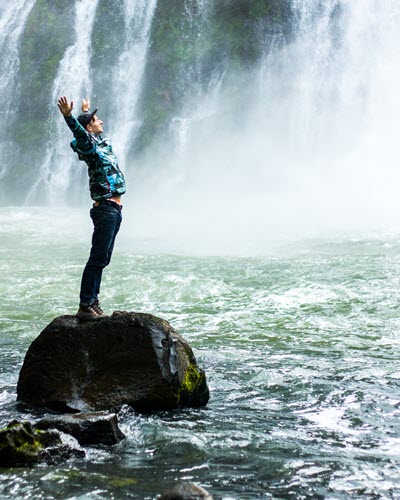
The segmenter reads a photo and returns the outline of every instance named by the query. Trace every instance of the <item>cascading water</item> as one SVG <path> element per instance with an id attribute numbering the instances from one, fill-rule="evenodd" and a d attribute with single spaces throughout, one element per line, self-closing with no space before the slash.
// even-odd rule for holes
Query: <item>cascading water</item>
<path id="1" fill-rule="evenodd" d="M 119 152 L 119 160 L 123 166 L 127 163 L 127 154 L 130 144 L 134 139 L 139 124 L 135 117 L 134 112 L 140 89 L 140 84 L 145 64 L 145 59 L 149 38 L 149 31 L 157 0 L 125 0 L 125 42 L 117 62 L 112 72 L 112 93 L 115 103 L 113 108 L 115 113 L 112 117 L 114 125 L 111 132 L 115 149 Z"/>
<path id="2" fill-rule="evenodd" d="M 334 0 L 318 3 L 303 0 L 294 2 L 298 18 L 298 34 L 295 43 L 285 50 L 285 70 L 277 73 L 277 77 L 291 82 L 289 92 L 284 93 L 285 109 L 281 123 L 287 127 L 286 135 L 283 126 L 279 131 L 280 136 L 289 138 L 288 143 L 276 142 L 292 153 L 289 157 L 280 155 L 283 165 L 291 164 L 290 174 L 294 180 L 292 194 L 297 205 L 305 207 L 304 216 L 310 215 L 313 206 L 320 208 L 319 223 L 340 227 L 385 225 L 392 214 L 380 213 L 380 205 L 387 203 L 392 183 L 378 172 L 386 168 L 381 158 L 395 158 L 394 142 L 377 139 L 384 136 L 393 138 L 393 127 L 378 117 L 383 115 L 392 116 L 400 110 L 387 81 L 400 83 L 400 66 L 392 48 L 400 43 L 399 26 L 400 5 L 395 1 L 381 2 L 373 0 Z M 397 196 L 390 196 L 394 211 L 397 204 Z M 270 102 L 273 96 L 267 90 L 264 95 Z M 280 108 L 274 108 L 272 116 L 279 116 Z M 375 198 L 373 192 L 382 189 L 381 195 Z M 380 78 L 383 67 L 387 80 Z M 396 170 L 390 167 L 391 174 L 397 177 Z"/>
<path id="3" fill-rule="evenodd" d="M 2 116 L 0 122 L 0 133 L 2 138 L 0 142 L 0 156 L 2 160 L 0 167 L 0 179 L 5 173 L 11 156 L 16 153 L 10 132 L 15 117 L 14 113 L 19 94 L 19 87 L 20 83 L 19 72 L 19 48 L 25 25 L 30 12 L 34 5 L 36 0 L 19 0 L 15 2 L 10 2 L 6 0 L 0 0 L 0 32 L 2 35 L 0 39 L 0 51 L 2 55 L 0 67 L 0 107 Z"/>
<path id="4" fill-rule="evenodd" d="M 80 114 L 80 99 L 85 96 L 92 96 L 93 90 L 91 75 L 92 68 L 91 53 L 91 39 L 99 0 L 76 0 L 75 24 L 76 40 L 74 45 L 68 48 L 59 65 L 58 73 L 54 82 L 49 107 L 48 142 L 39 178 L 28 195 L 26 205 L 40 198 L 51 204 L 63 202 L 68 198 L 73 199 L 84 190 L 75 189 L 71 194 L 70 189 L 72 184 L 76 186 L 85 185 L 86 171 L 76 167 L 76 158 L 71 154 L 68 131 L 55 105 L 59 96 L 64 95 L 74 99 L 74 115 Z M 135 120 L 133 114 L 138 93 L 138 89 L 144 65 L 150 25 L 156 1 L 125 0 L 124 5 L 124 34 L 125 42 L 116 63 L 110 64 L 108 78 L 113 86 L 107 98 L 113 103 L 110 121 L 115 124 L 106 131 L 114 138 L 114 148 L 120 153 L 119 158 L 123 165 L 129 141 L 134 136 Z"/>
<path id="5" fill-rule="evenodd" d="M 182 94 L 182 107 L 177 115 L 172 118 L 170 124 L 170 129 L 174 152 L 173 157 L 173 166 L 171 170 L 165 169 L 164 175 L 168 172 L 165 187 L 173 186 L 185 180 L 188 162 L 188 153 L 187 148 L 190 143 L 189 135 L 193 124 L 214 114 L 217 106 L 219 89 L 223 81 L 224 72 L 216 73 L 205 85 L 202 73 L 202 63 L 198 58 L 194 58 L 190 65 L 183 65 L 179 68 L 180 82 L 185 82 Z M 191 36 L 187 42 L 193 52 L 198 52 L 197 48 L 208 35 L 207 25 L 209 24 L 212 7 L 212 3 L 208 0 L 194 1 L 191 7 L 186 4 L 185 13 L 186 22 Z M 197 106 L 199 101 L 203 102 L 201 107 Z M 168 164 L 168 158 L 165 163 Z"/>
<path id="6" fill-rule="evenodd" d="M 70 153 L 65 129 L 66 125 L 61 118 L 56 106 L 57 100 L 61 95 L 65 95 L 75 100 L 74 105 L 74 112 L 79 114 L 81 105 L 79 97 L 91 95 L 91 83 L 89 75 L 90 49 L 90 39 L 96 11 L 98 0 L 77 0 L 75 7 L 75 27 L 76 39 L 75 44 L 68 48 L 60 63 L 56 78 L 54 82 L 49 105 L 50 116 L 49 121 L 49 138 L 38 180 L 33 186 L 27 197 L 27 204 L 38 194 L 49 203 L 64 201 L 70 184 L 79 176 L 80 171 L 73 167 L 74 159 Z"/>
<path id="7" fill-rule="evenodd" d="M 400 111 L 399 101 L 394 98 L 400 82 L 400 66 L 395 47 L 400 46 L 400 4 L 394 1 L 356 0 L 293 0 L 292 5 L 294 40 L 290 43 L 266 50 L 264 58 L 242 90 L 247 100 L 242 100 L 239 92 L 222 83 L 213 114 L 206 119 L 201 114 L 205 100 L 192 110 L 192 121 L 184 123 L 185 145 L 180 144 L 179 155 L 173 157 L 173 170 L 186 171 L 180 186 L 174 186 L 166 195 L 166 199 L 180 199 L 185 208 L 185 215 L 178 219 L 177 225 L 186 224 L 186 217 L 191 220 L 191 226 L 200 227 L 211 217 L 215 224 L 234 235 L 274 235 L 286 231 L 352 229 L 357 227 L 384 226 L 396 220 L 391 216 L 398 212 L 398 198 L 393 187 L 398 185 L 399 175 L 395 165 L 396 153 L 396 118 Z M 239 123 L 234 123 L 233 115 L 239 116 Z M 166 218 L 161 225 L 169 224 Z"/>
<path id="8" fill-rule="evenodd" d="M 211 212 L 219 212 L 219 204 L 226 205 L 231 216 L 221 213 L 223 220 L 251 219 L 256 214 L 268 225 L 269 214 L 279 212 L 285 220 L 277 220 L 277 225 L 285 226 L 294 210 L 306 220 L 315 216 L 314 206 L 321 203 L 329 186 L 332 224 L 340 227 L 350 211 L 368 202 L 367 198 L 350 197 L 358 191 L 368 192 L 371 182 L 383 192 L 388 188 L 385 178 L 397 179 L 394 164 L 395 125 L 398 113 L 398 101 L 392 98 L 399 82 L 399 69 L 394 47 L 399 45 L 399 7 L 395 1 L 353 0 L 287 0 L 291 36 L 271 26 L 267 15 L 254 23 L 253 36 L 261 56 L 246 68 L 231 61 L 225 45 L 212 48 L 213 41 L 224 42 L 226 36 L 215 29 L 217 1 L 212 0 L 186 1 L 168 22 L 174 35 L 167 43 L 158 38 L 163 19 L 158 18 L 155 30 L 151 29 L 155 12 L 165 17 L 169 9 L 155 1 L 130 0 L 110 6 L 100 0 L 77 0 L 74 25 L 75 42 L 63 52 L 48 101 L 47 124 L 40 138 L 40 165 L 26 165 L 26 158 L 19 162 L 25 170 L 35 170 L 35 180 L 25 203 L 45 202 L 58 203 L 66 199 L 86 196 L 85 169 L 78 167 L 68 145 L 69 134 L 54 104 L 60 93 L 75 97 L 75 113 L 79 112 L 80 98 L 87 94 L 98 97 L 93 105 L 98 106 L 125 172 L 136 168 L 135 138 L 141 131 L 143 115 L 149 120 L 146 160 L 140 163 L 140 184 L 147 193 L 146 176 L 158 198 L 157 185 L 165 196 L 187 203 L 185 211 L 189 213 L 207 191 Z M 6 58 L 1 68 L 3 153 L 12 149 L 16 159 L 26 142 L 25 138 L 12 148 L 12 131 L 6 134 L 5 129 L 14 116 L 9 104 L 18 93 L 18 49 L 27 17 L 36 2 L 25 0 L 9 6 L 2 4 L 1 19 L 6 36 L 2 41 Z M 109 39 L 96 37 L 96 32 L 105 32 L 111 14 L 119 11 L 119 25 L 110 29 Z M 251 217 L 241 206 L 231 207 L 237 199 L 252 201 Z M 169 131 L 168 140 L 159 143 L 152 141 L 163 128 Z M 397 206 L 392 192 L 381 205 L 386 207 L 390 198 L 393 213 Z M 333 207 L 342 196 L 337 213 L 343 212 L 336 222 Z M 244 29 L 253 22 L 249 18 L 242 24 Z M 97 85 L 101 72 L 104 90 Z M 159 49 L 149 61 L 155 43 Z M 152 93 L 144 93 L 144 87 L 153 87 Z M 377 164 L 386 173 L 378 176 Z M 99 64 L 105 49 L 109 55 Z M 149 78 L 145 80 L 149 66 L 153 68 Z M 157 63 L 166 68 L 157 73 Z M 368 151 L 368 162 L 363 157 L 363 151 Z M 28 147 L 39 148 L 37 141 Z"/>

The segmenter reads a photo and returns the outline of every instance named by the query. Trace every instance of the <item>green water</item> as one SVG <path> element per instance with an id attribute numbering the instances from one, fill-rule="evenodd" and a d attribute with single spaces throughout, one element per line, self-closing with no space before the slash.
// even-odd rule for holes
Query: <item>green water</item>
<path id="1" fill-rule="evenodd" d="M 134 238 L 130 225 L 125 220 L 112 263 L 103 276 L 102 303 L 107 312 L 119 309 L 149 312 L 166 318 L 192 345 L 199 364 L 207 373 L 211 394 L 208 407 L 140 416 L 125 408 L 120 413 L 121 426 L 128 438 L 116 448 L 87 447 L 87 458 L 58 466 L 27 469 L 0 470 L 0 498 L 105 498 L 154 498 L 178 480 L 193 480 L 211 492 L 216 499 L 289 498 L 396 498 L 400 496 L 400 334 L 399 305 L 400 235 L 356 235 L 286 242 L 267 249 L 257 257 L 187 256 L 161 252 L 150 242 Z M 2 426 L 13 418 L 36 418 L 16 405 L 16 386 L 19 370 L 29 344 L 56 315 L 76 313 L 80 277 L 89 247 L 90 223 L 85 212 L 42 209 L 0 209 L 0 329 L 0 422 Z"/>

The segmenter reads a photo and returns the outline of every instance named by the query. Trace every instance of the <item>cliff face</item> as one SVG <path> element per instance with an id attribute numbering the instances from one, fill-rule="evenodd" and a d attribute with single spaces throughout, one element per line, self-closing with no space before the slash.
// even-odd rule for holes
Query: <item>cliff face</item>
<path id="1" fill-rule="evenodd" d="M 11 157 L 13 162 L 9 177 L 4 181 L 11 189 L 18 201 L 22 202 L 26 193 L 23 187 L 29 188 L 36 169 L 41 164 L 43 153 L 43 148 L 47 135 L 47 128 L 49 117 L 49 107 L 54 104 L 51 100 L 52 89 L 59 65 L 67 48 L 74 42 L 74 32 L 72 28 L 74 21 L 73 12 L 67 2 L 57 1 L 37 0 L 28 18 L 20 44 L 19 54 L 20 58 L 19 73 L 16 77 L 20 91 L 18 101 L 16 102 L 14 118 L 11 123 L 12 127 L 11 137 L 14 142 L 14 150 Z"/>
<path id="2" fill-rule="evenodd" d="M 290 0 L 157 0 L 136 3 L 135 12 L 129 12 L 120 0 L 95 0 L 94 22 L 84 27 L 89 35 L 89 67 L 82 69 L 77 55 L 70 76 L 76 79 L 80 72 L 87 70 L 92 87 L 91 92 L 92 101 L 101 107 L 102 116 L 115 130 L 121 117 L 121 108 L 127 107 L 122 120 L 134 123 L 123 146 L 128 159 L 138 157 L 138 153 L 146 153 L 160 138 L 169 139 L 172 121 L 195 97 L 207 93 L 212 81 L 219 80 L 240 88 L 245 82 L 235 76 L 253 67 L 268 50 L 269 44 L 284 43 L 291 35 L 291 15 Z M 22 202 L 32 182 L 32 176 L 38 176 L 46 149 L 53 148 L 60 139 L 51 124 L 57 113 L 54 100 L 55 80 L 60 71 L 60 63 L 79 37 L 78 23 L 80 15 L 77 2 L 69 3 L 56 0 L 36 0 L 27 17 L 21 20 L 24 25 L 21 37 L 14 43 L 18 54 L 18 64 L 14 66 L 12 78 L 18 91 L 17 101 L 12 108 L 6 124 L 0 124 L 0 129 L 7 129 L 8 148 L 7 163 L 3 168 L 3 200 L 7 202 L 6 192 L 12 190 L 14 200 Z M 135 77 L 140 81 L 137 85 L 130 84 Z M 132 76 L 124 79 L 124 72 L 131 72 Z M 68 73 L 63 78 L 68 88 Z M 29 0 L 17 0 L 21 5 Z M 76 95 L 75 100 L 84 96 Z"/>
<path id="3" fill-rule="evenodd" d="M 180 112 L 190 98 L 201 92 L 206 92 L 211 81 L 224 75 L 226 82 L 236 78 L 238 72 L 252 68 L 268 50 L 269 44 L 280 38 L 281 43 L 290 36 L 290 6 L 288 1 L 266 0 L 226 0 L 215 2 L 196 2 L 188 0 L 175 0 L 171 2 L 160 0 L 157 5 L 152 25 L 143 85 L 138 106 L 138 112 L 142 125 L 134 146 L 139 151 L 149 146 L 158 134 L 164 135 L 173 116 Z M 243 86 L 244 81 L 238 81 L 238 86 Z"/>

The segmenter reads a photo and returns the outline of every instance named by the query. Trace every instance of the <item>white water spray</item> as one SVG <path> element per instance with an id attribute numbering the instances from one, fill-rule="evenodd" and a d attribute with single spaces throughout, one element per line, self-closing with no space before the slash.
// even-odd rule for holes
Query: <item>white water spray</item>
<path id="1" fill-rule="evenodd" d="M 217 239 L 227 234 L 238 240 L 283 232 L 384 226 L 397 221 L 400 210 L 396 187 L 400 182 L 397 147 L 397 122 L 400 111 L 397 89 L 400 85 L 400 64 L 396 49 L 400 46 L 400 3 L 396 0 L 292 0 L 295 36 L 288 44 L 265 42 L 264 57 L 251 76 L 238 74 L 236 80 L 246 82 L 246 88 L 240 88 L 229 68 L 218 68 L 208 76 L 210 84 L 206 88 L 201 67 L 192 59 L 177 70 L 182 83 L 183 104 L 170 125 L 176 140 L 175 149 L 141 166 L 141 179 L 135 186 L 136 212 L 143 214 L 135 228 L 148 228 L 160 236 L 182 234 L 181 227 L 190 228 L 203 240 L 212 232 Z M 83 184 L 80 195 L 86 195 L 86 173 L 69 149 L 68 131 L 55 105 L 59 93 L 81 97 L 91 91 L 89 78 L 91 34 L 98 0 L 76 0 L 76 43 L 65 52 L 50 98 L 49 140 L 39 179 L 31 193 L 28 203 L 41 199 L 45 202 L 59 203 L 70 197 L 69 188 L 74 185 L 72 197 L 76 198 L 76 178 Z M 119 110 L 110 114 L 110 134 L 124 169 L 129 170 L 126 156 L 139 124 L 133 112 L 139 95 L 156 0 L 124 0 L 125 32 L 119 38 L 124 41 L 118 56 L 110 64 L 112 93 L 121 105 Z M 10 7 L 0 0 L 0 21 L 5 27 L 6 37 L 1 40 L 10 69 L 1 73 L 1 85 L 3 102 L 9 89 L 18 90 L 18 40 L 34 0 L 18 0 Z M 208 36 L 207 18 L 216 0 L 201 0 L 193 11 L 188 12 L 188 33 L 192 44 Z M 12 28 L 17 8 L 21 14 L 18 23 Z M 12 109 L 3 108 L 12 118 Z"/>
<path id="2" fill-rule="evenodd" d="M 400 204 L 398 194 L 400 174 L 397 146 L 397 121 L 400 111 L 397 90 L 400 86 L 400 60 L 396 52 L 400 44 L 400 3 L 395 0 L 380 1 L 376 0 L 293 0 L 297 23 L 297 34 L 292 44 L 268 52 L 254 79 L 253 98 L 244 103 L 230 97 L 229 92 L 221 88 L 219 105 L 214 115 L 205 121 L 193 120 L 185 130 L 187 156 L 182 159 L 182 145 L 175 158 L 178 172 L 180 160 L 190 165 L 184 182 L 164 192 L 157 192 L 148 209 L 149 219 L 143 221 L 143 233 L 150 221 L 158 220 L 160 237 L 179 236 L 185 227 L 184 238 L 196 246 L 218 240 L 222 248 L 232 249 L 232 244 L 240 247 L 244 242 L 296 234 L 329 232 L 337 230 L 378 229 L 393 224 L 399 227 Z M 238 103 L 248 108 L 238 125 L 223 119 L 226 114 L 231 121 L 232 111 Z M 203 102 L 199 103 L 198 110 L 203 109 Z"/>

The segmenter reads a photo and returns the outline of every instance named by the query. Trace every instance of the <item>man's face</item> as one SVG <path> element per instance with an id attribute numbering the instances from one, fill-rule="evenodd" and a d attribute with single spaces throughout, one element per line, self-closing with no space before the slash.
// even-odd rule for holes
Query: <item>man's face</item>
<path id="1" fill-rule="evenodd" d="M 103 132 L 103 121 L 98 118 L 97 115 L 94 115 L 90 124 L 89 123 L 86 127 L 90 134 L 99 135 Z"/>

